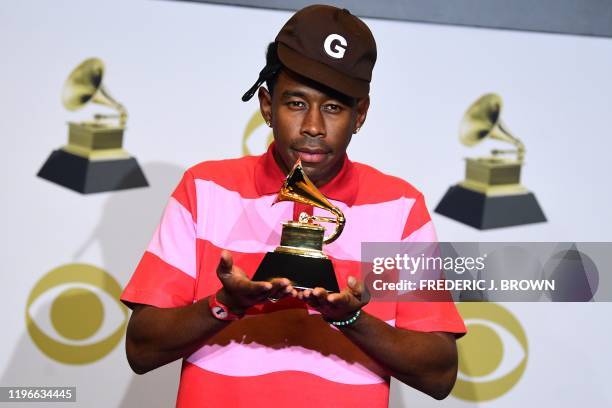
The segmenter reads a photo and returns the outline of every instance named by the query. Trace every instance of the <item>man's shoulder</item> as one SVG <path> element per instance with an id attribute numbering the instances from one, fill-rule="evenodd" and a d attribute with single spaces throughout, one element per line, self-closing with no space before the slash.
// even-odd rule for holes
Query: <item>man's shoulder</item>
<path id="1" fill-rule="evenodd" d="M 218 175 L 222 175 L 230 171 L 235 171 L 252 170 L 261 156 L 243 156 L 243 157 L 223 159 L 219 160 L 211 160 L 203 161 L 192 166 L 188 169 L 194 176 L 209 177 Z"/>
<path id="2" fill-rule="evenodd" d="M 423 195 L 417 188 L 407 181 L 399 177 L 387 174 L 367 164 L 357 162 L 353 162 L 359 178 L 359 190 L 358 201 L 362 204 L 397 200 L 402 198 L 415 199 Z"/>
<path id="3" fill-rule="evenodd" d="M 252 185 L 254 174 L 254 170 L 260 156 L 244 156 L 244 157 L 204 161 L 190 167 L 187 171 L 192 176 L 195 181 L 206 181 L 211 182 L 228 190 L 237 191 L 241 191 L 246 186 Z"/>

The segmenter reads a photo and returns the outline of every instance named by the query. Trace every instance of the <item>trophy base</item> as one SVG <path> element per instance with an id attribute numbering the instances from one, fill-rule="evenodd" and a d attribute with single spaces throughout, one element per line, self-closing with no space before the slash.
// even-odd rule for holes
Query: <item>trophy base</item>
<path id="1" fill-rule="evenodd" d="M 60 149 L 53 151 L 36 176 L 83 194 L 111 191 L 141 187 L 145 187 L 149 185 L 136 159 L 132 157 L 120 159 L 92 161 Z"/>
<path id="2" fill-rule="evenodd" d="M 297 289 L 312 289 L 316 287 L 322 287 L 330 292 L 339 292 L 339 287 L 335 275 L 332 263 L 329 259 L 294 255 L 276 252 L 268 252 L 265 256 L 251 280 L 258 281 L 266 281 L 275 278 L 286 278 L 293 282 L 293 286 Z"/>
<path id="3" fill-rule="evenodd" d="M 435 212 L 460 222 L 481 230 L 543 222 L 547 222 L 546 218 L 533 193 L 529 192 L 522 194 L 500 195 L 489 196 L 481 192 L 477 192 L 458 185 L 450 187 L 436 208 Z"/>

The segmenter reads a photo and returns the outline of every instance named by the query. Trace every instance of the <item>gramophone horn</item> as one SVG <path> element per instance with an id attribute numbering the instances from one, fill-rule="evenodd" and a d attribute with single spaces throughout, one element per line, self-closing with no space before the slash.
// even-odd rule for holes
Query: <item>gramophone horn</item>
<path id="1" fill-rule="evenodd" d="M 127 113 L 125 109 L 121 104 L 111 97 L 102 84 L 104 72 L 104 64 L 99 58 L 91 58 L 84 61 L 73 70 L 67 79 L 63 87 L 62 98 L 63 105 L 69 110 L 73 111 L 81 108 L 88 103 L 92 102 L 98 104 L 110 107 L 118 111 L 120 118 L 120 125 L 124 127 L 127 117 Z"/>
<path id="2" fill-rule="evenodd" d="M 284 201 L 291 201 L 313 206 L 326 210 L 332 213 L 336 217 L 309 216 L 310 220 L 333 223 L 336 223 L 336 228 L 328 237 L 324 238 L 324 243 L 329 244 L 338 238 L 344 227 L 345 221 L 344 215 L 340 209 L 332 204 L 317 188 L 307 176 L 304 172 L 299 159 L 291 171 L 276 198 L 275 202 Z"/>
<path id="3" fill-rule="evenodd" d="M 516 146 L 517 159 L 522 162 L 525 151 L 523 143 L 509 132 L 501 120 L 502 99 L 499 95 L 491 93 L 484 95 L 474 102 L 467 110 L 462 119 L 459 133 L 461 142 L 467 146 L 473 146 L 488 138 L 510 143 Z M 497 150 L 494 152 L 506 152 L 508 151 Z"/>

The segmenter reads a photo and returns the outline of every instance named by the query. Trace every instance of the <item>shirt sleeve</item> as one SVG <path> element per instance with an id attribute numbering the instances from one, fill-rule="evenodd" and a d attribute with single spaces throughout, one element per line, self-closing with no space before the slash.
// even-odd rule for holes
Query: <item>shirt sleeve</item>
<path id="1" fill-rule="evenodd" d="M 404 329 L 427 332 L 439 331 L 452 333 L 459 337 L 466 333 L 465 325 L 455 306 L 454 302 L 446 302 L 404 301 L 398 300 L 396 307 L 396 315 L 395 326 Z M 431 218 L 427 209 L 423 195 L 419 194 L 408 215 L 402 237 L 402 242 L 437 242 L 437 236 Z"/>
<path id="2" fill-rule="evenodd" d="M 193 304 L 196 276 L 196 225 L 197 215 L 195 182 L 191 173 L 187 171 L 172 194 L 164 211 L 160 222 L 151 241 L 120 298 L 127 306 L 131 307 L 135 304 L 145 304 L 163 308 L 183 306 Z"/>

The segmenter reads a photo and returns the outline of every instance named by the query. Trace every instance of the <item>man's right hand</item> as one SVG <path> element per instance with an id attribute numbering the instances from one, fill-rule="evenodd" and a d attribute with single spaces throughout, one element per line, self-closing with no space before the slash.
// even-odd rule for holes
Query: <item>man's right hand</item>
<path id="1" fill-rule="evenodd" d="M 230 252 L 224 250 L 221 254 L 220 262 L 217 268 L 217 275 L 223 287 L 217 294 L 218 301 L 224 304 L 235 314 L 242 315 L 250 307 L 256 304 L 265 302 L 270 299 L 279 299 L 288 296 L 297 297 L 297 290 L 293 288 L 290 281 L 285 278 L 276 278 L 269 281 L 262 282 L 250 280 L 246 274 L 238 267 L 233 264 L 233 260 Z"/>

